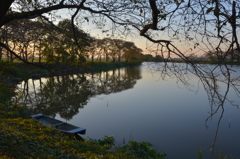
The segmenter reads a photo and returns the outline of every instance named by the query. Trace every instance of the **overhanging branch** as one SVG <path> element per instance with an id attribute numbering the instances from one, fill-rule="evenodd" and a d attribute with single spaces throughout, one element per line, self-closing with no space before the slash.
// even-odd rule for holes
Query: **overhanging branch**
<path id="1" fill-rule="evenodd" d="M 156 30 L 158 29 L 157 27 L 158 19 L 158 15 L 160 12 L 157 8 L 156 4 L 156 0 L 149 0 L 150 6 L 151 6 L 152 14 L 152 23 L 144 26 L 144 28 L 140 31 L 140 35 L 142 36 L 150 29 Z"/>

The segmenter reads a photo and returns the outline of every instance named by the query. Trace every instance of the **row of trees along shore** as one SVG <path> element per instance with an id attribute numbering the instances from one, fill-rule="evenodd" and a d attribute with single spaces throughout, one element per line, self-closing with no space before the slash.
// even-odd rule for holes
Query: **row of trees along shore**
<path id="1" fill-rule="evenodd" d="M 54 61 L 58 63 L 70 63 L 76 59 L 81 62 L 87 57 L 92 59 L 97 58 L 101 61 L 103 57 L 107 62 L 110 58 L 114 61 L 119 61 L 121 57 L 126 61 L 133 59 L 139 58 L 142 50 L 136 47 L 134 43 L 118 39 L 113 37 L 101 39 L 94 38 L 85 32 L 83 26 L 87 23 L 102 29 L 102 33 L 112 31 L 114 36 L 119 34 L 129 36 L 138 34 L 153 43 L 147 46 L 156 57 L 160 56 L 164 59 L 178 58 L 188 63 L 191 63 L 189 56 L 196 56 L 199 52 L 205 53 L 207 57 L 217 59 L 217 63 L 222 64 L 227 60 L 240 62 L 239 57 L 240 48 L 238 40 L 240 0 L 229 0 L 225 1 L 215 0 L 200 1 L 196 0 L 169 0 L 165 1 L 161 0 L 123 0 L 125 1 L 111 0 L 102 1 L 96 0 L 52 0 L 48 1 L 40 0 L 0 0 L 0 58 L 7 55 L 11 61 L 16 58 L 26 63 L 32 64 L 37 56 L 40 63 L 44 59 L 46 63 Z M 70 19 L 62 20 L 58 14 L 63 10 Z M 104 30 L 104 26 L 108 23 L 113 25 L 109 28 Z M 181 50 L 183 44 L 185 49 Z"/>
<path id="2" fill-rule="evenodd" d="M 117 62 L 123 61 L 127 62 L 133 60 L 139 60 L 143 57 L 142 50 L 143 49 L 137 48 L 133 42 L 110 38 L 97 39 L 92 37 L 79 28 L 75 26 L 72 28 L 71 20 L 67 19 L 62 20 L 55 26 L 42 19 L 41 21 L 40 19 L 34 20 L 25 19 L 23 20 L 19 20 L 13 21 L 4 26 L 0 29 L 0 33 L 2 34 L 0 41 L 2 42 L 13 51 L 22 59 L 27 62 L 37 62 L 41 63 L 45 62 L 49 63 L 50 62 L 65 64 L 70 64 L 74 62 L 85 62 L 86 58 L 90 58 L 94 63 L 94 60 L 103 61 L 107 62 L 110 60 L 113 62 L 119 61 Z M 0 60 L 4 57 L 11 61 L 17 58 L 8 50 L 0 48 Z M 77 43 L 75 42 L 74 37 L 78 38 L 77 39 Z"/>

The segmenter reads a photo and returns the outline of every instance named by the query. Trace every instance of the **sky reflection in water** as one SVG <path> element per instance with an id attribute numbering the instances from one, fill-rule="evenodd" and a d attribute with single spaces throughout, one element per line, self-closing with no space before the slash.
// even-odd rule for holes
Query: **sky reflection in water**
<path id="1" fill-rule="evenodd" d="M 208 128 L 206 128 L 205 121 L 211 110 L 206 93 L 201 86 L 197 89 L 198 83 L 198 77 L 191 75 L 191 82 L 194 86 L 190 92 L 182 83 L 177 84 L 175 79 L 167 78 L 162 80 L 159 73 L 150 71 L 146 62 L 140 68 L 130 69 L 121 69 L 114 72 L 110 71 L 108 75 L 104 74 L 98 75 L 86 75 L 86 79 L 79 83 L 75 80 L 69 83 L 58 85 L 57 90 L 52 92 L 55 96 L 60 95 L 57 99 L 61 102 L 65 102 L 63 96 L 70 96 L 67 100 L 80 101 L 73 98 L 82 98 L 78 94 L 85 92 L 90 93 L 84 97 L 86 103 L 81 106 L 77 102 L 71 106 L 75 109 L 72 115 L 68 114 L 69 123 L 83 127 L 87 129 L 87 133 L 82 137 L 87 137 L 97 139 L 104 137 L 106 135 L 113 135 L 116 140 L 116 145 L 123 145 L 123 138 L 127 141 L 132 140 L 149 142 L 153 144 L 153 148 L 161 150 L 167 153 L 169 159 L 183 158 L 188 159 L 197 158 L 197 153 L 200 147 L 206 148 L 212 144 L 215 134 L 217 125 L 221 112 L 221 110 L 210 119 L 207 123 Z M 225 109 L 218 133 L 215 150 L 225 150 L 225 154 L 232 154 L 236 157 L 240 157 L 240 113 L 238 108 L 226 103 Z M 67 120 L 62 117 L 67 105 L 55 106 L 52 115 L 49 102 L 38 102 L 39 107 L 32 106 L 36 113 L 48 112 L 50 116 L 54 116 L 58 119 Z M 230 99 L 236 101 L 236 105 L 240 101 L 232 90 L 229 94 Z M 59 88 L 70 87 L 69 93 L 55 94 L 60 90 Z M 49 79 L 42 79 L 42 83 L 45 83 L 44 88 L 50 87 Z M 38 81 L 34 81 L 36 87 L 38 96 L 41 96 Z M 207 149 L 202 152 L 208 157 L 211 150 Z M 48 105 L 47 110 L 38 109 L 44 105 Z M 71 89 L 79 89 L 84 91 L 76 91 L 71 93 Z M 31 80 L 29 80 L 30 92 L 32 89 Z M 35 101 L 31 103 L 36 103 L 37 99 L 32 97 Z M 103 77 L 99 83 L 99 76 Z M 60 83 L 62 79 L 58 80 L 54 79 Z M 47 97 L 44 101 L 49 101 Z M 58 108 L 59 106 L 59 110 L 54 110 Z"/>

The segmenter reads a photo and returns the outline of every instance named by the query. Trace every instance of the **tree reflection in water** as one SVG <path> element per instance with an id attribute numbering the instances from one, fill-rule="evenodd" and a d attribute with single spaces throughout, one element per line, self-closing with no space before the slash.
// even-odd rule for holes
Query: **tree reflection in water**
<path id="1" fill-rule="evenodd" d="M 111 71 L 87 74 L 81 74 L 58 76 L 50 77 L 48 78 L 32 79 L 22 82 L 22 83 L 17 90 L 18 94 L 15 98 L 15 100 L 27 106 L 33 114 L 42 113 L 49 116 L 54 117 L 58 114 L 63 118 L 67 120 L 71 120 L 74 115 L 78 114 L 80 109 L 84 107 L 88 102 L 91 97 L 97 96 L 103 94 L 107 94 L 119 92 L 129 89 L 133 88 L 133 87 L 138 79 L 141 79 L 140 71 L 140 67 L 128 67 L 126 68 L 116 69 Z"/>
<path id="2" fill-rule="evenodd" d="M 92 74 L 59 76 L 48 78 L 44 78 L 37 80 L 29 80 L 21 84 L 22 92 L 17 96 L 19 100 L 30 108 L 33 113 L 42 113 L 54 117 L 58 114 L 64 119 L 69 120 L 82 108 L 87 104 L 90 98 L 98 95 L 114 93 L 133 88 L 137 80 L 141 78 L 139 67 L 135 67 L 131 68 L 124 68 L 106 72 L 101 72 Z M 213 137 L 213 141 L 206 149 L 214 151 L 221 120 L 224 114 L 224 106 L 227 102 L 234 106 L 238 106 L 234 102 L 228 99 L 228 95 L 230 90 L 235 92 L 239 97 L 239 74 L 234 72 L 234 67 L 226 65 L 217 65 L 173 63 L 169 62 L 167 63 L 164 62 L 160 63 L 153 63 L 148 67 L 156 74 L 160 74 L 162 79 L 169 77 L 177 79 L 177 84 L 183 84 L 187 90 L 196 92 L 203 87 L 207 94 L 210 106 L 210 114 L 206 116 L 206 128 L 208 128 L 208 123 L 214 115 L 218 115 L 218 121 L 216 125 L 216 131 Z M 192 78 L 198 78 L 198 83 L 192 83 Z"/>
<path id="3" fill-rule="evenodd" d="M 208 123 L 211 118 L 218 113 L 220 114 L 218 120 L 215 133 L 212 144 L 208 147 L 203 149 L 210 149 L 212 157 L 214 152 L 215 146 L 217 139 L 218 132 L 222 118 L 224 114 L 224 107 L 227 103 L 238 108 L 238 105 L 233 101 L 229 100 L 229 92 L 234 91 L 237 96 L 240 97 L 240 77 L 236 70 L 240 69 L 229 65 L 212 65 L 192 63 L 188 60 L 187 63 L 177 63 L 165 62 L 154 64 L 156 63 L 150 63 L 149 67 L 151 71 L 161 75 L 161 77 L 164 81 L 165 77 L 176 78 L 178 84 L 183 84 L 185 88 L 191 91 L 198 92 L 199 88 L 203 87 L 207 94 L 209 102 L 210 108 L 209 116 L 206 117 L 205 124 L 208 130 Z M 192 78 L 198 78 L 197 86 L 190 82 Z"/>

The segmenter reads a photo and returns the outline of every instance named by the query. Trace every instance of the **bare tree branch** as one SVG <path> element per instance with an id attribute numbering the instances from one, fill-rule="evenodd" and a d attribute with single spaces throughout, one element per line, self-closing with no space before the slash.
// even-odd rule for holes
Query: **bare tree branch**
<path id="1" fill-rule="evenodd" d="M 75 29 L 74 20 L 79 11 L 83 6 L 86 0 L 83 0 L 79 5 L 79 6 L 71 18 L 72 28 L 74 38 L 75 42 L 80 50 L 82 50 L 82 48 L 79 43 L 75 33 Z"/>
<path id="2" fill-rule="evenodd" d="M 151 6 L 152 14 L 152 23 L 144 26 L 144 28 L 140 31 L 140 35 L 142 36 L 150 29 L 157 30 L 158 28 L 157 29 L 158 19 L 158 15 L 160 12 L 157 8 L 156 4 L 156 0 L 149 0 L 150 6 Z"/>

